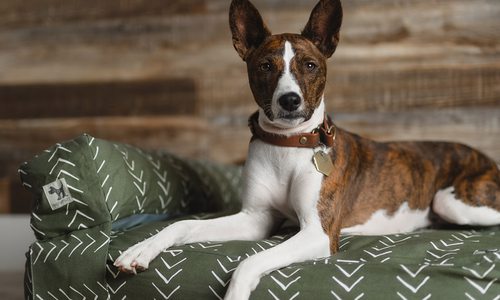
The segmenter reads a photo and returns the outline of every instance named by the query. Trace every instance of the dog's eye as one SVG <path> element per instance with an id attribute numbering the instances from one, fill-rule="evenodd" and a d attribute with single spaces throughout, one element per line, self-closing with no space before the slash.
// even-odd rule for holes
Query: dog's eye
<path id="1" fill-rule="evenodd" d="M 270 71 L 272 67 L 270 63 L 262 63 L 260 66 L 260 70 L 264 72 L 268 72 Z"/>
<path id="2" fill-rule="evenodd" d="M 315 63 L 311 62 L 307 62 L 305 65 L 307 69 L 307 70 L 312 71 L 314 71 L 317 67 L 317 65 Z"/>

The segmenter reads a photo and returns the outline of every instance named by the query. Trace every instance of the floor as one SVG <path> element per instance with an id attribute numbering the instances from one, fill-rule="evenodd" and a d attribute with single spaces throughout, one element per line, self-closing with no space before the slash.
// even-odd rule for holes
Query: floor
<path id="1" fill-rule="evenodd" d="M 0 299 L 5 300 L 20 300 L 24 299 L 23 280 L 24 275 L 23 272 L 0 272 Z"/>
<path id="2" fill-rule="evenodd" d="M 2 243 L 0 247 L 0 300 L 19 300 L 24 299 L 24 290 L 23 286 L 24 272 L 24 267 L 26 259 L 25 254 L 29 246 L 35 239 L 29 224 L 30 219 L 28 215 L 0 215 L 0 239 Z"/>

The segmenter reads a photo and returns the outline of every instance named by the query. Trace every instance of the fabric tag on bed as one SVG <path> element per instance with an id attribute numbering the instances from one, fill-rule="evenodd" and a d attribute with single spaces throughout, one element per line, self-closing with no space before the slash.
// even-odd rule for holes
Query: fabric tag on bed
<path id="1" fill-rule="evenodd" d="M 55 181 L 44 186 L 43 187 L 44 192 L 47 199 L 52 210 L 58 209 L 74 201 L 69 192 L 67 184 L 64 178 L 62 178 Z"/>

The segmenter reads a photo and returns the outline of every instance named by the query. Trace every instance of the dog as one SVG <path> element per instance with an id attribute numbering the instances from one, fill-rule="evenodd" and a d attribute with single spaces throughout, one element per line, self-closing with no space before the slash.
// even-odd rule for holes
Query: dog
<path id="1" fill-rule="evenodd" d="M 66 197 L 66 194 L 64 190 L 64 188 L 62 185 L 60 188 L 56 188 L 52 186 L 51 186 L 48 193 L 52 195 L 52 194 L 56 194 L 58 198 L 56 199 L 59 200 L 60 200 Z"/>
<path id="2" fill-rule="evenodd" d="M 237 214 L 209 220 L 188 220 L 174 223 L 156 235 L 128 249 L 114 263 L 122 272 L 135 273 L 148 268 L 149 263 L 162 251 L 168 247 L 203 241 L 258 240 L 266 238 L 288 218 L 300 226 L 300 231 L 285 242 L 247 258 L 236 268 L 224 299 L 248 299 L 262 276 L 290 264 L 329 256 L 338 251 L 340 234 L 386 234 L 408 232 L 431 225 L 431 214 L 447 222 L 464 225 L 492 226 L 500 223 L 500 172 L 495 162 L 480 152 L 460 144 L 437 142 L 400 142 L 378 143 L 338 128 L 325 114 L 324 93 L 327 70 L 326 60 L 333 55 L 338 45 L 343 13 L 340 0 L 320 0 L 311 13 L 309 20 L 301 34 L 271 34 L 258 11 L 248 0 L 233 0 L 230 7 L 230 28 L 235 49 L 247 65 L 250 87 L 259 110 L 248 120 L 253 136 L 243 174 L 242 210 Z"/>

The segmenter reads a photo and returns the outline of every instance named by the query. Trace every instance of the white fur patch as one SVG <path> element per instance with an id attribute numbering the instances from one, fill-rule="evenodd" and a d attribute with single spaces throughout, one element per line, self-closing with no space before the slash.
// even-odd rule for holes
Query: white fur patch
<path id="1" fill-rule="evenodd" d="M 340 233 L 345 234 L 375 235 L 384 234 L 393 234 L 398 233 L 409 232 L 431 225 L 428 217 L 430 209 L 428 208 L 424 210 L 411 210 L 407 202 L 404 202 L 393 215 L 388 215 L 385 209 L 376 211 L 364 224 L 342 229 Z"/>
<path id="2" fill-rule="evenodd" d="M 291 62 L 295 55 L 292 45 L 289 41 L 286 41 L 285 44 L 283 56 L 284 64 L 284 70 L 279 80 L 275 91 L 274 92 L 272 100 L 272 106 L 271 108 L 274 116 L 277 116 L 282 109 L 278 103 L 278 99 L 285 94 L 292 92 L 296 93 L 300 96 L 302 100 L 302 104 L 297 111 L 304 110 L 303 96 L 302 92 L 299 86 L 295 77 L 291 71 Z"/>
<path id="3" fill-rule="evenodd" d="M 244 171 L 245 181 L 243 191 L 244 207 L 269 207 L 278 211 L 291 220 L 299 222 L 301 217 L 315 218 L 320 225 L 318 212 L 316 208 L 320 193 L 323 176 L 315 168 L 312 161 L 313 149 L 286 147 L 277 147 L 255 139 L 250 145 L 248 159 Z"/>
<path id="4" fill-rule="evenodd" d="M 435 213 L 448 222 L 460 225 L 467 225 L 490 226 L 500 224 L 500 213 L 494 209 L 484 206 L 476 207 L 468 205 L 456 198 L 453 187 L 449 187 L 436 193 L 433 204 L 433 209 Z"/>
<path id="5" fill-rule="evenodd" d="M 270 121 L 261 108 L 259 110 L 259 124 L 264 131 L 275 134 L 289 136 L 300 133 L 309 133 L 323 123 L 325 112 L 325 105 L 323 99 L 322 99 L 319 105 L 315 110 L 313 114 L 309 120 L 301 122 L 296 125 L 290 124 L 292 123 L 286 124 L 280 123 L 278 120 Z"/>

